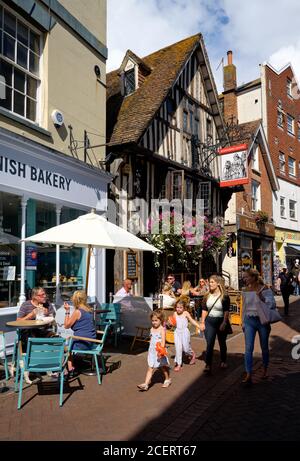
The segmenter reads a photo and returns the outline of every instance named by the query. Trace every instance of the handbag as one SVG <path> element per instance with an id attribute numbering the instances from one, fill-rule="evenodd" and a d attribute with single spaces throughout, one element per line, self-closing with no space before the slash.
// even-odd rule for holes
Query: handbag
<path id="1" fill-rule="evenodd" d="M 260 322 L 263 325 L 274 323 L 275 323 L 282 320 L 282 318 L 280 314 L 276 308 L 274 309 L 270 309 L 263 301 L 259 299 L 259 302 L 257 302 L 257 310 Z"/>

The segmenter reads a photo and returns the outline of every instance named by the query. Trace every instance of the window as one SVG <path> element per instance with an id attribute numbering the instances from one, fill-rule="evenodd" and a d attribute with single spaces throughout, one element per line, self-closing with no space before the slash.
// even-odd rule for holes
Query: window
<path id="1" fill-rule="evenodd" d="M 211 183 L 209 182 L 201 182 L 203 183 L 199 183 L 199 187 L 197 197 L 197 199 L 202 199 L 203 201 L 204 210 L 204 214 L 209 216 L 210 214 L 210 203 L 211 191 L 210 186 L 211 188 Z"/>
<path id="2" fill-rule="evenodd" d="M 212 123 L 211 119 L 207 118 L 206 121 L 207 135 L 207 139 L 210 138 L 212 138 L 213 133 L 212 130 Z"/>
<path id="3" fill-rule="evenodd" d="M 286 210 L 285 201 L 285 197 L 280 197 L 280 216 L 281 218 L 285 218 L 286 216 Z"/>
<path id="4" fill-rule="evenodd" d="M 296 172 L 295 169 L 296 165 L 295 164 L 295 160 L 293 158 L 289 157 L 288 159 L 288 163 L 289 175 L 292 176 L 296 176 Z"/>
<path id="5" fill-rule="evenodd" d="M 252 185 L 251 189 L 252 193 L 252 211 L 257 211 L 259 210 L 260 202 L 260 184 L 256 181 L 252 181 Z"/>
<path id="6" fill-rule="evenodd" d="M 193 186 L 192 179 L 188 178 L 186 178 L 185 183 L 185 198 L 188 199 L 193 199 Z"/>
<path id="7" fill-rule="evenodd" d="M 290 219 L 296 220 L 296 201 L 290 200 L 289 201 L 289 211 Z"/>
<path id="8" fill-rule="evenodd" d="M 186 110 L 184 108 L 183 113 L 183 131 L 187 132 L 188 130 L 188 114 Z"/>
<path id="9" fill-rule="evenodd" d="M 287 129 L 290 134 L 294 134 L 294 119 L 291 115 L 287 114 Z"/>
<path id="10" fill-rule="evenodd" d="M 282 111 L 278 109 L 277 112 L 277 125 L 282 128 L 283 128 L 284 121 L 283 117 L 283 113 Z"/>
<path id="11" fill-rule="evenodd" d="M 36 122 L 37 116 L 37 95 L 40 82 L 39 74 L 40 54 L 40 36 L 34 30 L 5 8 L 0 5 L 0 106 L 31 121 Z"/>
<path id="12" fill-rule="evenodd" d="M 287 80 L 287 86 L 286 84 L 287 91 L 287 95 L 291 97 L 292 97 L 292 82 L 288 77 Z"/>
<path id="13" fill-rule="evenodd" d="M 255 146 L 252 151 L 252 169 L 256 169 L 254 170 L 259 171 L 259 159 L 258 146 Z"/>
<path id="14" fill-rule="evenodd" d="M 173 171 L 172 174 L 172 199 L 178 199 L 182 200 L 183 198 L 183 189 L 184 175 L 184 171 Z"/>
<path id="15" fill-rule="evenodd" d="M 125 96 L 132 94 L 135 90 L 136 89 L 135 80 L 135 70 L 134 68 L 127 71 L 125 72 L 124 77 L 124 88 Z"/>
<path id="16" fill-rule="evenodd" d="M 281 152 L 279 154 L 279 167 L 280 173 L 285 174 L 285 154 Z"/>

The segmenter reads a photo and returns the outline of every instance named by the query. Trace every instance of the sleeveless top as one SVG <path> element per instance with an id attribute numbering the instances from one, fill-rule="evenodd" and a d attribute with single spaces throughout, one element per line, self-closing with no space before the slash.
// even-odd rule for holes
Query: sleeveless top
<path id="1" fill-rule="evenodd" d="M 182 331 L 188 328 L 188 320 L 183 314 L 179 315 L 176 312 L 176 330 L 174 331 Z"/>
<path id="2" fill-rule="evenodd" d="M 90 312 L 88 312 L 83 309 L 79 308 L 81 315 L 80 319 L 75 322 L 72 328 L 75 336 L 82 336 L 87 338 L 96 339 L 96 332 L 93 319 L 93 314 Z"/>

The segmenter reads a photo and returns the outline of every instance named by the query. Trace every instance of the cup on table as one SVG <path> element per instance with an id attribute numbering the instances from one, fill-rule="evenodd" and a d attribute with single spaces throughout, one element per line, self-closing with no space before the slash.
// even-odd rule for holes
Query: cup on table
<path id="1" fill-rule="evenodd" d="M 42 320 L 44 317 L 44 308 L 42 307 L 37 307 L 36 314 L 36 320 Z"/>

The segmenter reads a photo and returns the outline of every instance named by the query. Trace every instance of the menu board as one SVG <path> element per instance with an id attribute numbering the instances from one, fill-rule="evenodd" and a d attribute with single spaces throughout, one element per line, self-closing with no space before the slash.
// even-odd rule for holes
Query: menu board
<path id="1" fill-rule="evenodd" d="M 131 252 L 127 252 L 126 257 L 126 271 L 127 273 L 126 278 L 133 279 L 138 278 L 137 269 L 137 253 Z"/>

